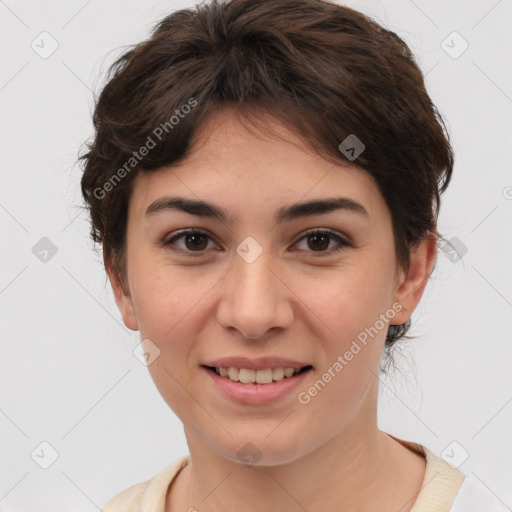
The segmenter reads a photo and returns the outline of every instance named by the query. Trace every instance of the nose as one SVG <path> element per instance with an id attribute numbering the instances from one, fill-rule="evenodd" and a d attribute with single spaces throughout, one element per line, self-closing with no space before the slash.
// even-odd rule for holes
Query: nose
<path id="1" fill-rule="evenodd" d="M 221 298 L 217 313 L 217 320 L 224 329 L 239 331 L 244 338 L 255 340 L 267 337 L 269 331 L 288 328 L 293 320 L 292 293 L 284 283 L 276 265 L 272 265 L 272 259 L 266 256 L 265 250 L 256 260 L 250 263 L 236 255 L 233 266 L 224 279 Z"/>

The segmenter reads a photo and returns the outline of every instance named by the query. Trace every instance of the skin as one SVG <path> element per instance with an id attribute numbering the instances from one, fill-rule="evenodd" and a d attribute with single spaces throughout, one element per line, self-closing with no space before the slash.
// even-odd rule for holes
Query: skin
<path id="1" fill-rule="evenodd" d="M 419 302 L 435 260 L 436 240 L 424 240 L 411 254 L 411 265 L 407 271 L 397 268 L 390 212 L 373 178 L 350 161 L 334 165 L 308 149 L 300 138 L 269 117 L 267 123 L 281 138 L 269 138 L 246 130 L 227 108 L 213 114 L 201 127 L 193 152 L 177 166 L 167 167 L 135 177 L 128 215 L 125 290 L 105 259 L 116 300 L 126 326 L 157 345 L 161 354 L 148 367 L 158 391 L 183 423 L 191 459 L 168 490 L 165 512 L 195 508 L 202 511 L 236 510 L 339 511 L 374 511 L 377 503 L 381 511 L 409 511 L 422 485 L 426 461 L 377 428 L 378 373 L 387 329 L 382 329 L 306 406 L 297 401 L 297 391 L 306 390 L 346 351 L 361 332 L 395 304 L 403 306 L 390 323 L 399 325 L 408 319 Z M 273 355 L 298 359 L 314 366 L 302 387 L 273 405 L 246 406 L 231 401 L 213 386 L 199 365 L 208 359 L 232 355 L 254 357 Z M 369 216 L 341 210 L 275 224 L 273 216 L 279 207 L 310 199 L 345 196 L 363 204 Z M 156 199 L 173 195 L 208 201 L 227 209 L 233 217 L 230 224 L 169 209 L 149 217 L 144 210 Z M 250 264 L 237 254 L 236 247 L 249 235 L 264 249 L 261 255 Z M 166 247 L 161 242 L 187 227 L 202 229 L 209 237 L 187 243 L 185 236 Z M 236 453 L 249 441 L 261 451 L 261 459 L 252 468 L 241 463 Z M 334 236 L 321 241 L 303 233 L 313 228 L 330 229 L 354 244 L 333 252 L 340 244 Z"/>

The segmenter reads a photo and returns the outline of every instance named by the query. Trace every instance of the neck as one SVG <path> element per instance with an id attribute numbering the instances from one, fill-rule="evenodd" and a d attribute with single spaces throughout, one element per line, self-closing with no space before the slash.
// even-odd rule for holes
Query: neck
<path id="1" fill-rule="evenodd" d="M 180 473 L 181 483 L 169 504 L 168 510 L 200 510 L 206 512 L 239 509 L 252 512 L 266 512 L 272 509 L 315 512 L 338 511 L 374 511 L 377 504 L 380 510 L 408 512 L 412 507 L 414 500 L 422 485 L 425 468 L 424 459 L 406 448 L 378 429 L 375 421 L 355 422 L 316 449 L 293 461 L 274 466 L 248 466 L 220 455 L 190 430 L 185 429 L 191 461 Z"/>

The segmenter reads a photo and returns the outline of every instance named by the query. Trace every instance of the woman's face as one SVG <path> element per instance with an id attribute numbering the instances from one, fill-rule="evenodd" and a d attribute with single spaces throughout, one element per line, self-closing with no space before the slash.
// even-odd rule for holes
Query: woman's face
<path id="1" fill-rule="evenodd" d="M 297 144 L 258 137 L 245 130 L 227 111 L 220 111 L 209 119 L 207 136 L 191 155 L 178 166 L 138 175 L 134 181 L 128 214 L 126 255 L 128 296 L 123 294 L 117 280 L 110 274 L 117 301 L 127 327 L 140 330 L 148 355 L 149 371 L 161 395 L 184 424 L 185 432 L 209 449 L 235 461 L 261 458 L 260 464 L 282 464 L 304 456 L 340 434 L 360 435 L 371 425 L 375 427 L 379 367 L 388 325 L 404 323 L 417 305 L 428 275 L 428 253 L 421 249 L 413 257 L 410 273 L 397 272 L 390 213 L 374 179 L 351 163 L 335 165 L 306 150 L 300 140 L 270 119 L 273 128 Z M 298 376 L 269 384 L 235 383 L 202 366 L 229 357 L 248 358 L 246 363 L 223 362 L 219 365 L 261 370 L 259 380 L 282 376 L 281 367 L 312 367 Z M 207 203 L 227 215 L 222 220 L 208 213 L 207 206 L 187 211 L 170 205 L 170 198 Z M 337 208 L 299 208 L 302 203 L 342 199 Z M 198 230 L 200 234 L 180 236 L 184 230 Z M 283 358 L 291 361 L 257 361 L 261 358 Z M 241 372 L 249 380 L 257 373 Z"/>

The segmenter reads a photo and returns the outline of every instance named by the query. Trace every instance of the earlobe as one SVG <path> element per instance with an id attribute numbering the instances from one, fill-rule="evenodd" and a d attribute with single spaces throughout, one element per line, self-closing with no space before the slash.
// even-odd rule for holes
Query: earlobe
<path id="1" fill-rule="evenodd" d="M 407 271 L 402 271 L 400 280 L 394 296 L 394 301 L 402 305 L 402 309 L 400 313 L 395 316 L 393 323 L 398 325 L 404 323 L 411 317 L 412 313 L 418 304 L 423 294 L 425 288 L 434 266 L 437 254 L 437 239 L 434 237 L 421 241 L 416 248 L 411 251 L 411 258 L 410 265 Z"/>
<path id="2" fill-rule="evenodd" d="M 123 287 L 120 276 L 118 274 L 115 269 L 113 269 L 111 264 L 106 262 L 105 266 L 113 291 L 116 303 L 121 314 L 126 327 L 132 330 L 138 330 L 138 323 L 136 317 L 132 299 L 130 295 L 130 292 L 127 286 Z"/>

